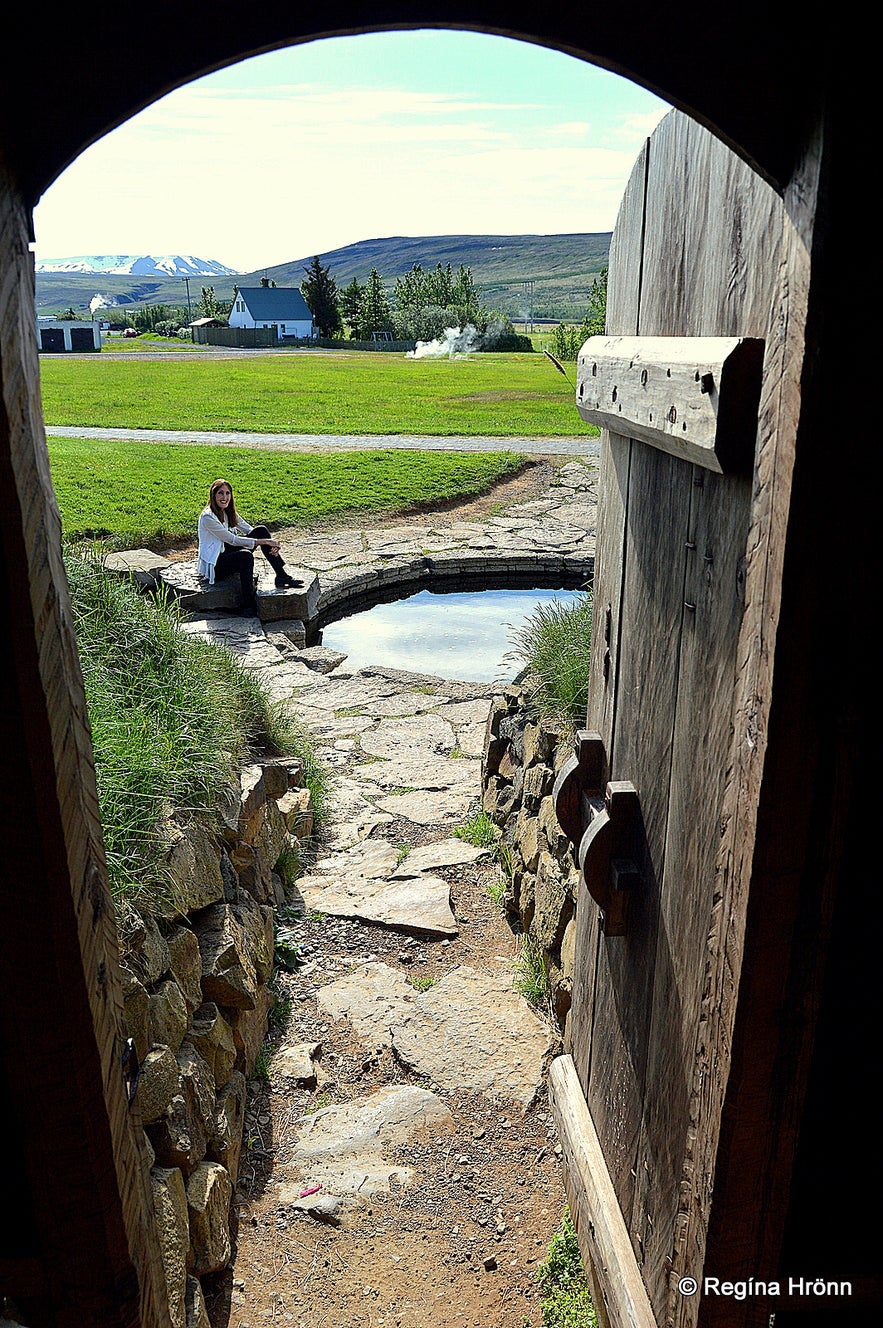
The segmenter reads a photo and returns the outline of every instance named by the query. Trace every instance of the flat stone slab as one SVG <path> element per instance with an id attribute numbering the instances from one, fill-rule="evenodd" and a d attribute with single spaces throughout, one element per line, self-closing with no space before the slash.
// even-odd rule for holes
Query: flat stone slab
<path id="1" fill-rule="evenodd" d="M 394 817 L 404 819 L 419 825 L 452 825 L 463 819 L 475 795 L 473 786 L 465 786 L 459 790 L 418 791 L 392 795 L 376 799 L 376 806 Z"/>
<path id="2" fill-rule="evenodd" d="M 434 790 L 438 791 L 465 790 L 474 798 L 479 787 L 480 763 L 477 759 L 449 758 L 432 754 L 422 755 L 418 747 L 408 750 L 404 748 L 396 758 L 375 761 L 358 767 L 358 776 L 366 785 L 375 784 L 382 788 L 405 790 Z M 364 734 L 360 741 L 364 747 Z"/>
<path id="3" fill-rule="evenodd" d="M 396 868 L 392 875 L 392 879 L 402 878 L 448 866 L 469 864 L 488 854 L 490 850 L 474 846 L 460 839 L 452 837 L 443 839 L 412 849 Z"/>
<path id="4" fill-rule="evenodd" d="M 312 874 L 301 880 L 311 880 L 324 876 L 344 877 L 352 881 L 373 880 L 384 880 L 397 868 L 399 856 L 397 848 L 386 840 L 365 840 L 344 851 L 327 856 L 317 863 Z"/>
<path id="5" fill-rule="evenodd" d="M 147 589 L 157 589 L 161 572 L 173 565 L 168 558 L 144 548 L 108 554 L 103 561 L 106 569 L 122 576 L 131 576 L 138 584 Z"/>
<path id="6" fill-rule="evenodd" d="M 288 699 L 299 690 L 310 685 L 317 676 L 297 658 L 297 652 L 292 649 L 290 653 L 279 650 L 265 634 L 258 619 L 238 616 L 193 615 L 181 624 L 185 634 L 221 644 L 237 656 L 243 665 L 259 675 L 269 687 L 275 699 Z"/>
<path id="7" fill-rule="evenodd" d="M 414 755 L 421 760 L 430 754 L 443 755 L 453 750 L 456 745 L 454 731 L 451 725 L 445 721 L 436 710 L 405 717 L 384 718 L 376 728 L 361 737 L 361 747 L 366 753 L 386 759 L 413 759 Z"/>
<path id="8" fill-rule="evenodd" d="M 309 1208 L 309 1201 L 316 1202 L 316 1196 L 300 1197 L 303 1190 L 321 1185 L 320 1195 L 340 1199 L 343 1210 L 362 1203 L 377 1193 L 389 1193 L 393 1179 L 403 1188 L 413 1183 L 413 1168 L 389 1160 L 388 1154 L 398 1148 L 454 1129 L 452 1113 L 436 1095 L 415 1085 L 385 1088 L 344 1105 L 325 1108 L 303 1119 L 297 1127 L 298 1137 L 285 1170 L 298 1178 L 280 1187 L 279 1201 L 284 1206 Z"/>
<path id="9" fill-rule="evenodd" d="M 298 887 L 307 908 L 325 914 L 376 923 L 408 933 L 454 936 L 458 930 L 450 904 L 450 885 L 440 878 L 426 873 L 395 880 L 373 879 L 357 876 L 335 875 L 333 859 L 327 862 L 327 875 L 300 878 Z"/>
<path id="10" fill-rule="evenodd" d="M 391 1045 L 393 1025 L 399 1023 L 411 1013 L 419 994 L 402 972 L 378 961 L 373 961 L 360 966 L 347 975 L 321 987 L 317 994 L 318 1005 L 334 1020 L 348 1019 L 365 1045 L 371 1049 Z"/>
<path id="11" fill-rule="evenodd" d="M 226 577 L 211 584 L 197 573 L 195 560 L 169 564 L 159 572 L 160 581 L 181 601 L 186 609 L 198 613 L 236 609 L 240 604 L 240 590 L 238 577 Z M 257 597 L 260 621 L 270 622 L 296 619 L 307 622 L 315 616 L 319 604 L 320 588 L 318 576 L 310 569 L 292 567 L 286 568 L 293 577 L 302 581 L 304 586 L 294 589 L 277 589 L 274 584 L 272 568 L 259 569 Z"/>
<path id="12" fill-rule="evenodd" d="M 273 571 L 261 557 L 258 575 L 257 598 L 261 622 L 268 623 L 295 619 L 309 622 L 316 616 L 321 591 L 319 578 L 313 570 L 308 568 L 286 565 L 287 573 L 304 584 L 300 588 L 275 588 Z"/>
<path id="13" fill-rule="evenodd" d="M 418 995 L 412 1011 L 392 1029 L 392 1043 L 396 1056 L 406 1065 L 444 1087 L 485 1093 L 492 1097 L 515 1101 L 524 1109 L 531 1104 L 542 1083 L 545 1066 L 554 1051 L 555 1041 L 549 1028 L 512 987 L 512 964 L 500 960 L 486 972 L 462 966 L 450 972 L 434 987 Z"/>
<path id="14" fill-rule="evenodd" d="M 266 625 L 265 630 L 267 637 L 276 644 L 288 643 L 299 650 L 305 648 L 306 638 L 306 630 L 304 620 L 296 619 L 280 619 Z"/>
<path id="15" fill-rule="evenodd" d="M 391 1045 L 402 1062 L 446 1089 L 458 1089 L 516 1102 L 526 1110 L 543 1082 L 544 1068 L 556 1045 L 550 1029 L 512 987 L 512 964 L 498 959 L 487 972 L 464 966 L 457 967 L 426 992 L 416 992 L 401 973 L 380 962 L 369 963 L 319 990 L 318 1002 L 335 1019 L 348 1018 L 360 1038 L 369 1046 Z"/>
<path id="16" fill-rule="evenodd" d="M 347 658 L 346 654 L 321 645 L 303 646 L 299 652 L 299 659 L 312 670 L 323 675 L 331 672 L 342 664 Z"/>

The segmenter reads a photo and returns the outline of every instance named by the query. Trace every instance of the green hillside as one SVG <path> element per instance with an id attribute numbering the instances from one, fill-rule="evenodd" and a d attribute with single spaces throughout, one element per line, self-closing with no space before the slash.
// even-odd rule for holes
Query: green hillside
<path id="1" fill-rule="evenodd" d="M 393 237 L 363 241 L 319 255 L 323 264 L 329 264 L 340 288 L 355 278 L 363 282 L 375 266 L 389 286 L 415 263 L 432 269 L 437 263 L 470 266 L 487 307 L 521 320 L 527 311 L 528 294 L 523 284 L 533 280 L 533 316 L 539 318 L 581 320 L 586 310 L 587 293 L 594 278 L 607 261 L 611 233 L 535 236 L 477 236 Z M 36 293 L 38 313 L 57 313 L 70 307 L 85 314 L 94 295 L 100 294 L 111 304 L 186 304 L 186 290 L 182 278 L 163 279 L 97 274 L 36 273 Z M 198 302 L 201 284 L 213 285 L 218 299 L 232 299 L 233 284 L 254 285 L 265 275 L 281 286 L 299 286 L 312 255 L 237 277 L 190 278 L 191 301 Z"/>

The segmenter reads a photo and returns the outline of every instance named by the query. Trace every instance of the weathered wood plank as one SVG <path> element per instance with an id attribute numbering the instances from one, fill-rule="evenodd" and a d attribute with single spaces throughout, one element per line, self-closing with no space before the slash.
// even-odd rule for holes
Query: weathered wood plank
<path id="1" fill-rule="evenodd" d="M 672 737 L 683 604 L 684 545 L 687 535 L 692 469 L 681 460 L 635 443 L 631 458 L 622 600 L 613 757 L 610 766 L 611 779 L 632 781 L 638 791 L 643 819 L 644 853 L 638 864 L 643 885 L 631 901 L 627 936 L 603 939 L 598 948 L 591 1073 L 586 1096 L 624 1213 L 630 1213 L 635 1183 L 636 1151 L 642 1116 L 654 976 L 659 888 L 663 870 Z M 654 531 L 653 539 L 641 537 L 646 526 Z"/>
<path id="2" fill-rule="evenodd" d="M 14 1137 L 28 1193 L 17 1206 L 23 1230 L 4 1267 L 5 1291 L 21 1300 L 29 1321 L 108 1328 L 157 1328 L 168 1323 L 168 1305 L 153 1219 L 143 1133 L 128 1108 L 121 1067 L 124 1029 L 115 919 L 106 878 L 86 710 L 62 559 L 60 522 L 51 483 L 40 410 L 32 258 L 28 251 L 29 217 L 0 157 L 0 474 L 6 514 L 0 528 L 0 624 L 3 657 L 12 674 L 0 712 L 0 746 L 15 757 L 16 779 L 4 787 L 2 835 L 7 862 L 15 866 L 0 879 L 0 968 L 10 999 L 0 1002 L 0 1055 L 4 1057 L 5 1108 L 14 1105 L 18 1119 Z"/>
<path id="3" fill-rule="evenodd" d="M 688 1321 L 697 1311 L 674 1290 L 678 1276 L 694 1269 L 683 1267 L 677 1250 L 687 1214 L 697 1203 L 688 1155 L 695 1119 L 696 1048 L 704 1013 L 706 943 L 719 884 L 716 871 L 723 794 L 733 758 L 732 699 L 737 670 L 737 646 L 743 608 L 743 575 L 751 497 L 749 481 L 691 468 L 689 517 L 683 565 L 683 627 L 677 665 L 677 690 L 672 717 L 672 745 L 652 1017 L 652 1030 L 631 1226 L 645 1253 L 644 1274 L 659 1320 L 679 1313 Z M 656 283 L 644 282 L 641 329 L 649 334 L 701 337 L 723 332 L 764 339 L 769 333 L 778 276 L 777 251 L 782 231 L 781 201 L 725 148 L 683 117 L 672 116 L 652 142 L 644 262 L 660 275 Z"/>
<path id="4" fill-rule="evenodd" d="M 606 1165 L 605 1157 L 581 1088 L 574 1064 L 570 1056 L 559 1056 L 551 1063 L 549 1073 L 550 1098 L 565 1158 L 565 1185 L 579 1240 L 587 1246 L 598 1283 L 602 1288 L 604 1314 L 612 1328 L 656 1328 L 656 1323 L 636 1261 L 631 1242 Z"/>
<path id="5" fill-rule="evenodd" d="M 602 431 L 600 464 L 601 468 L 593 614 L 594 620 L 586 726 L 600 733 L 609 760 L 612 755 L 614 740 L 613 720 L 618 665 L 619 623 L 629 464 L 631 441 Z M 636 162 L 622 202 L 610 252 L 610 292 L 607 311 L 607 327 L 613 333 L 637 333 L 642 269 L 642 236 L 648 148 L 645 144 Z M 591 1052 L 597 950 L 600 938 L 598 911 L 585 888 L 580 889 L 576 912 L 576 947 L 579 958 L 575 970 L 572 1007 L 568 1025 L 568 1041 L 583 1089 L 588 1087 Z"/>
<path id="6" fill-rule="evenodd" d="M 754 455 L 763 358 L 763 342 L 755 338 L 618 337 L 592 336 L 579 351 L 577 373 L 577 408 L 583 420 L 619 432 L 718 473 L 750 474 Z"/>
<path id="7" fill-rule="evenodd" d="M 736 1275 L 775 1264 L 789 1198 L 788 1188 L 814 1027 L 811 1011 L 818 992 L 817 966 L 825 949 L 821 916 L 800 935 L 793 927 L 809 854 L 830 857 L 815 868 L 820 880 L 836 871 L 837 849 L 815 842 L 807 823 L 818 814 L 818 771 L 823 768 L 836 787 L 842 779 L 828 745 L 821 751 L 806 719 L 818 704 L 811 674 L 794 657 L 816 651 L 814 607 L 825 594 L 799 570 L 816 543 L 819 526 L 802 500 L 802 543 L 787 548 L 792 561 L 789 630 L 780 642 L 786 548 L 799 425 L 806 487 L 825 452 L 827 412 L 815 403 L 802 412 L 805 331 L 811 294 L 811 256 L 823 158 L 821 125 L 784 197 L 783 243 L 778 264 L 778 286 L 770 323 L 745 577 L 745 604 L 737 652 L 733 758 L 723 794 L 716 894 L 704 959 L 707 971 L 691 1114 L 699 1123 L 688 1153 L 695 1195 L 679 1235 L 679 1261 L 688 1268 L 727 1266 Z M 738 1328 L 765 1323 L 763 1303 L 718 1304 L 711 1298 L 700 1306 L 700 1323 Z M 778 733 L 772 725 L 774 660 L 778 693 L 785 670 L 788 704 L 778 701 Z M 690 1322 L 676 1304 L 674 1323 Z M 725 1139 L 721 1125 L 726 1111 L 729 1123 Z"/>

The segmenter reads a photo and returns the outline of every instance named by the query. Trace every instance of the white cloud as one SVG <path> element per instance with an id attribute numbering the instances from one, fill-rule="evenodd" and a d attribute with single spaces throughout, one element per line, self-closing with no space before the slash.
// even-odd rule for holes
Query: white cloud
<path id="1" fill-rule="evenodd" d="M 87 151 L 55 184 L 36 213 L 38 254 L 45 258 L 97 252 L 195 253 L 249 270 L 366 238 L 392 234 L 556 232 L 610 230 L 640 142 L 663 111 L 624 115 L 613 131 L 535 97 L 528 103 L 458 92 L 298 83 L 250 89 L 224 89 L 207 82 L 183 88 L 143 112 Z"/>

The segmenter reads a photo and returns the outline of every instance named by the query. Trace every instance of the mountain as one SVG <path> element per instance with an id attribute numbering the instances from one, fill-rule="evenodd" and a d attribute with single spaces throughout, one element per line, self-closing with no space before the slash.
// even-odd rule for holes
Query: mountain
<path id="1" fill-rule="evenodd" d="M 486 306 L 517 319 L 524 318 L 531 297 L 525 283 L 533 282 L 533 316 L 539 318 L 583 318 L 592 281 L 607 263 L 611 236 L 610 232 L 545 235 L 450 235 L 427 237 L 391 237 L 368 240 L 319 254 L 320 261 L 329 267 L 340 289 L 354 279 L 364 282 L 375 266 L 389 288 L 417 262 L 425 269 L 450 263 L 455 272 L 461 264 L 471 269 Z M 242 276 L 241 285 L 253 284 L 264 274 L 281 285 L 301 285 L 306 265 L 312 261 L 313 255 Z"/>
<path id="2" fill-rule="evenodd" d="M 370 239 L 319 254 L 322 263 L 329 265 L 340 289 L 355 278 L 363 283 L 375 266 L 391 291 L 396 279 L 418 262 L 426 269 L 439 263 L 470 267 L 486 307 L 520 321 L 530 309 L 531 285 L 534 318 L 581 320 L 587 308 L 588 292 L 594 279 L 607 262 L 611 233 L 579 233 L 558 235 L 451 235 L 427 237 L 393 237 Z M 241 286 L 257 285 L 264 275 L 282 286 L 300 287 L 310 256 L 238 276 L 229 269 L 204 273 L 212 280 L 200 282 L 201 273 L 161 267 L 161 263 L 200 262 L 196 259 L 135 259 L 124 256 L 97 256 L 40 262 L 36 275 L 37 308 L 40 313 L 54 313 L 70 307 L 85 313 L 97 294 L 108 307 L 138 304 L 187 304 L 184 277 L 197 276 L 190 293 L 193 305 L 200 299 L 200 284 L 211 284 L 219 300 L 231 300 L 234 282 Z M 121 263 L 153 262 L 153 271 L 119 270 Z M 85 268 L 73 265 L 89 263 L 106 265 Z"/>
<path id="3" fill-rule="evenodd" d="M 117 255 L 93 255 L 58 259 L 46 259 L 36 262 L 36 272 L 41 273 L 90 273 L 110 275 L 131 275 L 166 278 L 177 276 L 219 276 L 236 275 L 236 270 L 215 260 L 179 255 L 161 257 Z"/>

